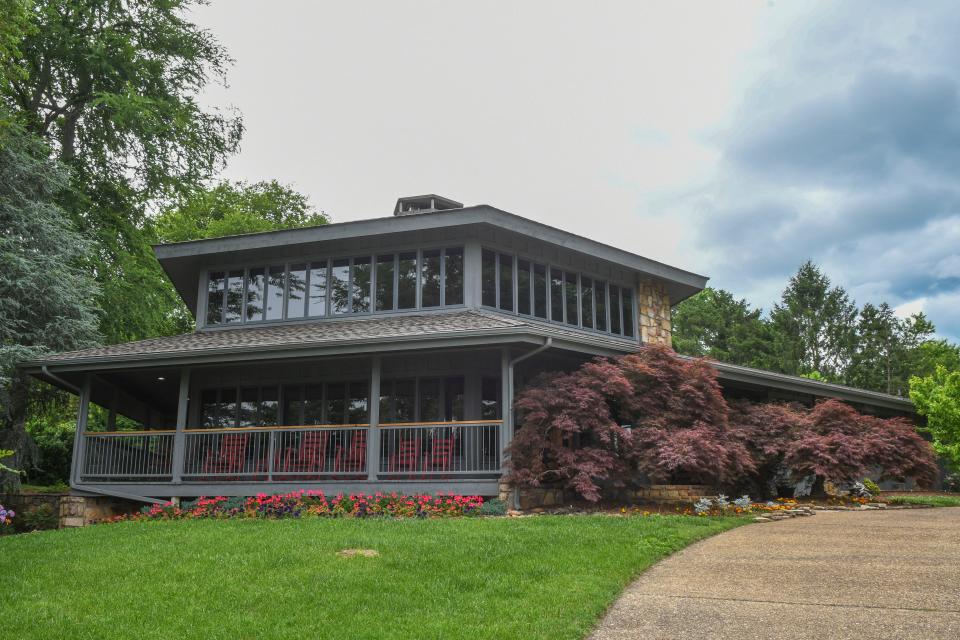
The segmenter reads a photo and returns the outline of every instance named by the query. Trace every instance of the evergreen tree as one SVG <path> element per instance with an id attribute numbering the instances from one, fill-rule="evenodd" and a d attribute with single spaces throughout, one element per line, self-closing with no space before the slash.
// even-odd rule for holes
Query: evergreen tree
<path id="1" fill-rule="evenodd" d="M 0 447 L 16 451 L 10 467 L 26 469 L 33 463 L 34 448 L 24 426 L 30 395 L 30 378 L 15 368 L 17 363 L 53 351 L 66 351 L 94 344 L 98 339 L 95 301 L 98 291 L 91 275 L 80 266 L 90 246 L 74 228 L 68 215 L 56 202 L 68 183 L 66 171 L 49 157 L 49 148 L 0 113 Z M 7 473 L 2 482 L 15 491 L 18 487 L 19 477 Z"/>
<path id="2" fill-rule="evenodd" d="M 829 380 L 842 380 L 856 346 L 856 322 L 857 310 L 845 290 L 840 287 L 831 287 L 830 279 L 812 261 L 807 261 L 790 280 L 782 295 L 781 302 L 774 306 L 770 317 L 774 338 L 774 347 L 778 357 L 780 370 L 793 375 L 817 372 Z"/>

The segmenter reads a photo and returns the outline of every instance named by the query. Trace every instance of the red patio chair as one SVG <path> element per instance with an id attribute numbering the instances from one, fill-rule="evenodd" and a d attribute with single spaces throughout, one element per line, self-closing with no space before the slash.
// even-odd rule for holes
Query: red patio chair
<path id="1" fill-rule="evenodd" d="M 422 446 L 420 437 L 414 437 L 400 440 L 398 448 L 390 457 L 388 464 L 388 472 L 404 472 L 415 471 L 419 469 Z"/>
<path id="2" fill-rule="evenodd" d="M 449 471 L 451 466 L 455 439 L 452 434 L 447 437 L 433 437 L 430 449 L 430 469 L 434 471 Z"/>
<path id="3" fill-rule="evenodd" d="M 230 434 L 222 436 L 219 449 L 208 449 L 203 467 L 203 474 L 219 474 L 242 473 L 245 464 L 247 447 L 249 439 L 249 434 Z"/>
<path id="4" fill-rule="evenodd" d="M 297 449 L 288 449 L 280 471 L 297 473 L 314 472 L 322 472 L 325 465 L 326 452 L 329 436 L 329 431 L 309 431 L 301 434 L 300 443 Z"/>
<path id="5" fill-rule="evenodd" d="M 353 472 L 360 473 L 364 470 L 365 464 L 367 444 L 367 434 L 366 430 L 355 430 L 346 446 L 340 445 L 337 449 L 334 460 L 333 472 Z"/>

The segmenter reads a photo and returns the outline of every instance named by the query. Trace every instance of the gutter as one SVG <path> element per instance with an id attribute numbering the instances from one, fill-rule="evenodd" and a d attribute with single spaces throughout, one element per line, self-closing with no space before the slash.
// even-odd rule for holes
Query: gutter
<path id="1" fill-rule="evenodd" d="M 50 372 L 47 365 L 43 364 L 41 368 L 43 375 L 55 381 L 64 387 L 75 392 L 79 396 L 81 392 L 81 389 L 73 384 L 68 382 L 62 378 Z"/>
<path id="2" fill-rule="evenodd" d="M 507 425 L 508 439 L 512 442 L 514 430 L 514 412 L 513 408 L 514 386 L 514 366 L 519 363 L 549 349 L 553 344 L 553 337 L 547 337 L 543 345 L 529 352 L 507 362 L 508 390 L 508 396 L 510 401 L 505 408 L 504 415 Z M 512 507 L 519 510 L 519 493 L 515 488 L 512 492 Z"/>

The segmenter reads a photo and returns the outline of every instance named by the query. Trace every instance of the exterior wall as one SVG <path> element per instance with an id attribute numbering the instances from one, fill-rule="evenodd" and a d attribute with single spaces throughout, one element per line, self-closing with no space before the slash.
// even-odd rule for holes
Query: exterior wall
<path id="1" fill-rule="evenodd" d="M 643 344 L 660 344 L 672 347 L 671 308 L 669 297 L 665 291 L 663 285 L 650 280 L 639 282 L 637 290 L 639 333 Z"/>

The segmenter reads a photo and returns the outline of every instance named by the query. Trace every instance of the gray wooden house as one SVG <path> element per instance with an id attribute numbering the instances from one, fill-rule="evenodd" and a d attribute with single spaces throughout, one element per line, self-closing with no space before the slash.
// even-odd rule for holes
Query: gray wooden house
<path id="1" fill-rule="evenodd" d="M 646 343 L 670 343 L 670 307 L 704 288 L 707 278 L 484 205 L 468 206 L 434 195 L 399 199 L 392 216 L 310 228 L 209 239 L 154 247 L 156 256 L 197 321 L 193 333 L 57 354 L 23 365 L 34 376 L 80 395 L 80 404 L 71 485 L 76 491 L 136 498 L 211 495 L 246 495 L 306 488 L 328 492 L 385 491 L 497 495 L 504 462 L 503 450 L 513 434 L 511 407 L 515 391 L 538 372 L 571 368 L 594 356 L 630 353 Z M 908 413 L 913 409 L 905 399 L 739 367 L 716 365 L 728 393 L 807 400 L 830 395 L 879 412 Z"/>

